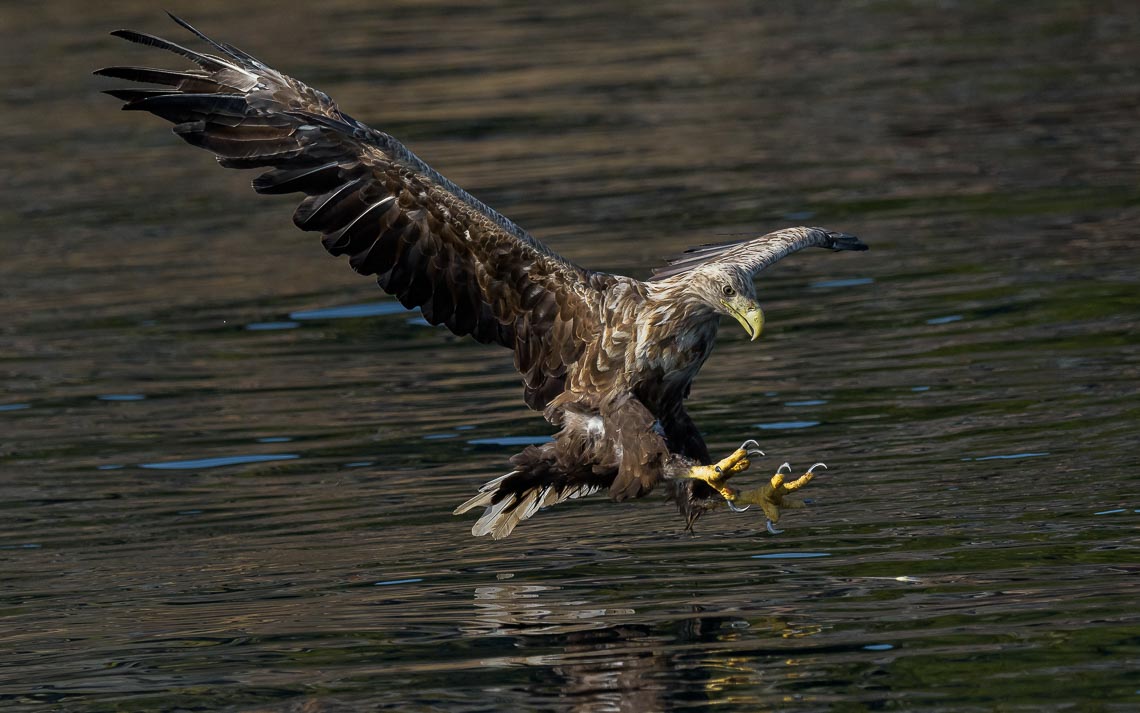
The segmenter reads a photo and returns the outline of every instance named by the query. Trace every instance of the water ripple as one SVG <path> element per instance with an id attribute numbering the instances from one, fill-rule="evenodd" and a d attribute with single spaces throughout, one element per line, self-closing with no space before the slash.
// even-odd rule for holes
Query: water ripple
<path id="1" fill-rule="evenodd" d="M 411 312 L 397 301 L 386 301 L 362 303 L 310 310 L 290 312 L 289 316 L 290 320 L 325 320 L 359 318 L 400 314 Z"/>
<path id="2" fill-rule="evenodd" d="M 965 318 L 961 315 L 950 315 L 941 317 L 931 318 L 926 320 L 926 324 L 931 325 L 938 325 L 951 323 L 959 321 Z"/>
<path id="3" fill-rule="evenodd" d="M 830 557 L 831 553 L 819 552 L 780 552 L 776 553 L 770 553 L 766 554 L 752 555 L 751 558 L 756 559 L 804 559 Z"/>
<path id="4" fill-rule="evenodd" d="M 1026 458 L 1045 457 L 1051 455 L 1049 452 L 1022 452 L 1024 453 L 1003 454 L 969 458 L 963 458 L 963 460 L 983 461 L 998 460 L 1013 460 Z"/>
<path id="5" fill-rule="evenodd" d="M 301 456 L 295 454 L 265 454 L 261 455 L 246 455 L 208 458 L 189 460 L 170 461 L 147 463 L 140 463 L 139 467 L 149 469 L 170 470 L 205 469 L 233 465 L 268 462 L 296 459 Z"/>
<path id="6" fill-rule="evenodd" d="M 820 425 L 820 421 L 810 421 L 805 420 L 801 421 L 785 421 L 753 424 L 753 427 L 763 430 L 790 430 L 810 428 Z"/>
<path id="7" fill-rule="evenodd" d="M 858 278 L 831 280 L 814 282 L 809 286 L 813 288 L 830 288 L 847 287 L 864 285 L 873 283 L 875 279 L 868 277 L 864 278 Z"/>

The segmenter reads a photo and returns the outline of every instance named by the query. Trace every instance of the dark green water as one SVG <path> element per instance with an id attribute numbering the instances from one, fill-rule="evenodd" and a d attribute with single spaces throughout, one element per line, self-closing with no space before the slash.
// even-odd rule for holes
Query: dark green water
<path id="1" fill-rule="evenodd" d="M 169 4 L 203 29 L 332 94 L 349 113 L 391 131 L 444 173 L 581 264 L 645 276 L 660 257 L 718 236 L 808 222 L 857 233 L 873 247 L 867 254 L 796 254 L 760 278 L 769 331 L 755 344 L 729 324 L 694 389 L 691 409 L 718 453 L 756 437 L 771 457 L 741 481 L 754 484 L 784 461 L 831 466 L 808 490 L 814 505 L 784 517 L 782 536 L 765 535 L 759 514 L 713 513 L 690 536 L 660 496 L 618 505 L 593 497 L 544 511 L 501 542 L 473 538 L 451 509 L 504 469 L 515 439 L 544 438 L 551 430 L 524 406 L 509 355 L 418 324 L 417 315 L 371 304 L 387 299 L 289 224 L 293 198 L 264 199 L 149 117 L 120 113 L 90 69 L 167 59 L 106 36 L 123 25 L 184 40 L 152 3 L 11 5 L 3 8 L 0 241 L 0 709 L 72 711 L 927 710 L 1136 710 L 1140 705 L 1140 485 L 1140 337 L 1140 9 L 1133 3 L 870 2 L 841 4 L 581 3 L 540 10 L 527 4 L 367 3 L 343 0 L 286 12 L 274 2 Z M 366 317 L 321 312 L 359 304 Z"/>

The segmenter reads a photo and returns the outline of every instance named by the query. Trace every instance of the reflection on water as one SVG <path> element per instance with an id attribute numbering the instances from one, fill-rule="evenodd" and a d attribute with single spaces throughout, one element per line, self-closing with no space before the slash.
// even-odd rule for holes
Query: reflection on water
<path id="1" fill-rule="evenodd" d="M 570 710 L 593 711 L 632 711 L 665 710 L 667 706 L 667 686 L 668 660 L 660 651 L 661 641 L 654 642 L 648 626 L 622 623 L 636 615 L 635 609 L 590 608 L 584 599 L 571 598 L 558 586 L 504 584 L 476 588 L 475 605 L 478 616 L 477 625 L 465 631 L 467 635 L 518 637 L 513 645 L 521 650 L 517 655 L 493 658 L 480 662 L 487 667 L 531 666 L 548 672 L 555 682 L 549 697 L 571 701 Z"/>
<path id="2" fill-rule="evenodd" d="M 349 112 L 393 132 L 445 173 L 582 265 L 646 275 L 660 257 L 721 236 L 808 222 L 859 233 L 874 249 L 863 255 L 799 254 L 765 274 L 757 287 L 769 317 L 767 338 L 755 344 L 728 328 L 695 385 L 691 410 L 718 452 L 755 436 L 769 456 L 744 481 L 751 486 L 784 462 L 830 466 L 810 487 L 811 507 L 788 513 L 772 538 L 757 513 L 710 513 L 690 536 L 660 498 L 618 505 L 591 497 L 545 511 L 500 543 L 475 540 L 450 510 L 553 429 L 524 409 L 509 355 L 428 328 L 289 225 L 293 199 L 252 196 L 248 176 L 224 171 L 144 117 L 122 115 L 88 74 L 95 67 L 156 59 L 104 35 L 121 25 L 184 39 L 150 3 L 128 0 L 111 9 L 57 0 L 5 9 L 2 83 L 5 207 L 0 210 L 0 296 L 0 706 L 7 710 L 629 710 L 1135 708 L 1136 578 L 1138 329 L 1139 8 L 1126 3 L 740 3 L 386 4 L 384 11 L 350 0 L 282 13 L 275 3 L 196 3 L 189 20 L 333 94 Z"/>
<path id="3" fill-rule="evenodd" d="M 522 585 L 505 582 L 500 584 L 477 587 L 475 591 L 475 605 L 478 617 L 476 625 L 465 629 L 465 633 L 473 635 L 515 635 L 560 634 L 608 627 L 604 617 L 636 614 L 633 609 L 619 609 L 611 611 L 606 609 L 583 608 L 584 600 L 558 600 L 555 595 L 563 588 L 531 584 Z"/>
<path id="4" fill-rule="evenodd" d="M 820 633 L 822 627 L 801 622 L 793 626 L 785 616 L 751 617 L 712 614 L 699 605 L 692 605 L 686 615 L 664 626 L 654 624 L 629 608 L 612 609 L 591 607 L 587 594 L 568 592 L 561 586 L 511 584 L 506 573 L 507 582 L 475 589 L 476 624 L 463 630 L 468 636 L 513 637 L 513 646 L 521 650 L 515 655 L 486 659 L 480 664 L 489 667 L 534 667 L 551 673 L 549 699 L 567 702 L 570 710 L 593 711 L 660 711 L 683 707 L 683 701 L 704 699 L 748 683 L 762 683 L 764 669 L 753 657 L 723 653 L 721 649 L 749 638 L 742 633 L 754 630 L 761 637 L 801 638 Z M 796 662 L 786 661 L 780 665 L 793 667 Z"/>

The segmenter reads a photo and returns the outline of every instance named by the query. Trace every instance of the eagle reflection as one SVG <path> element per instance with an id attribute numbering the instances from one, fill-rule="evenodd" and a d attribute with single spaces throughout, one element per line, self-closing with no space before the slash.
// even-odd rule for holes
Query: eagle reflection
<path id="1" fill-rule="evenodd" d="M 469 637 L 510 637 L 519 654 L 482 659 L 481 664 L 490 667 L 537 667 L 550 673 L 534 679 L 527 693 L 536 698 L 557 700 L 574 711 L 646 712 L 672 710 L 675 704 L 717 700 L 748 688 L 773 685 L 772 677 L 763 674 L 776 650 L 754 652 L 757 630 L 771 632 L 760 637 L 797 638 L 818 633 L 818 626 L 791 625 L 783 616 L 753 617 L 708 613 L 700 606 L 692 604 L 686 613 L 663 620 L 660 615 L 639 615 L 635 609 L 598 607 L 585 594 L 558 586 L 502 581 L 474 589 L 474 619 L 461 630 Z M 779 665 L 784 673 L 793 661 L 779 654 Z"/>

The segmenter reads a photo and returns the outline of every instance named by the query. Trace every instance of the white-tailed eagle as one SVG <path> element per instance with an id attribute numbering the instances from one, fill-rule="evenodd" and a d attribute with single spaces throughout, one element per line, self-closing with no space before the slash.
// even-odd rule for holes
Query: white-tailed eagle
<path id="1" fill-rule="evenodd" d="M 376 276 L 379 286 L 409 308 L 419 308 L 428 323 L 511 349 L 525 388 L 525 402 L 560 429 L 549 443 L 528 447 L 510 459 L 512 471 L 491 481 L 455 512 L 485 508 L 471 532 L 501 538 L 539 509 L 569 499 L 605 490 L 614 500 L 642 497 L 664 481 L 690 527 L 702 512 L 716 503 L 759 502 L 771 520 L 778 517 L 784 494 L 806 480 L 783 484 L 781 473 L 760 493 L 747 497 L 725 486 L 724 479 L 748 467 L 749 443 L 714 466 L 704 440 L 683 406 L 693 379 L 711 352 L 721 315 L 732 315 L 754 340 L 764 326 L 752 279 L 759 271 L 795 251 L 814 246 L 836 250 L 866 250 L 855 235 L 797 226 L 747 240 L 699 247 L 672 261 L 647 281 L 585 269 L 554 253 L 530 234 L 436 172 L 394 138 L 346 115 L 327 95 L 273 69 L 239 49 L 213 41 L 178 18 L 172 18 L 218 53 L 201 53 L 148 34 L 121 29 L 112 35 L 181 55 L 197 66 L 182 71 L 122 66 L 97 70 L 98 75 L 154 85 L 106 92 L 126 102 L 122 109 L 147 111 L 173 123 L 176 135 L 215 154 L 224 168 L 268 169 L 252 181 L 257 193 L 306 195 L 293 215 L 297 228 L 321 233 L 323 246 L 334 255 L 346 255 L 354 271 Z"/>

